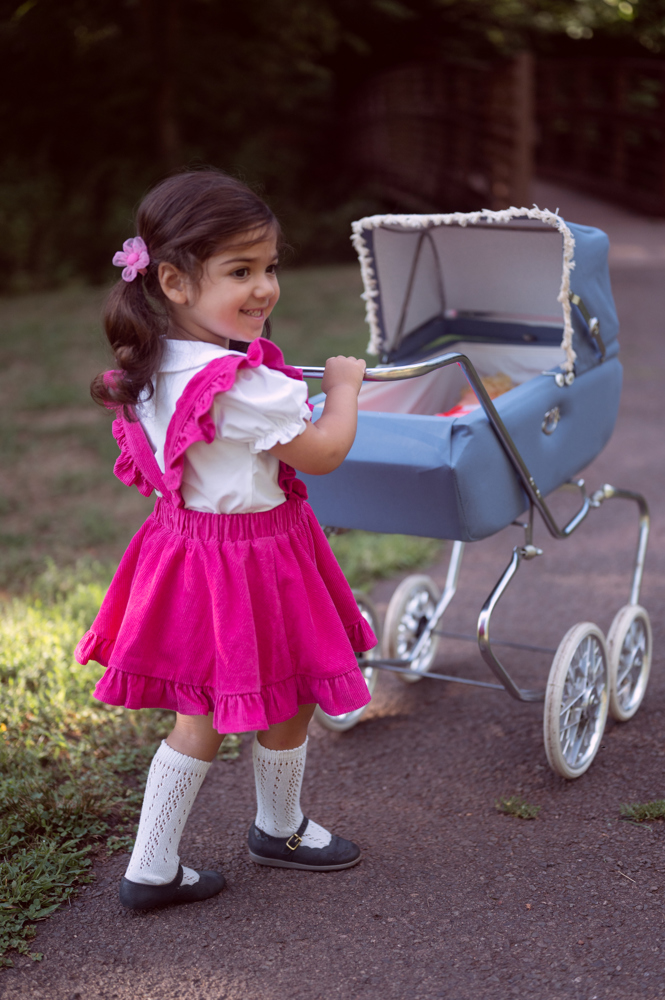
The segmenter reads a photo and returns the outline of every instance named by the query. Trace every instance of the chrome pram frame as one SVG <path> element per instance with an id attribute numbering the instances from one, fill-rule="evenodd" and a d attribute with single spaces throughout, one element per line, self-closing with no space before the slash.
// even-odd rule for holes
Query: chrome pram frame
<path id="1" fill-rule="evenodd" d="M 587 770 L 599 746 L 609 705 L 615 718 L 624 719 L 632 717 L 642 700 L 648 679 L 651 649 L 651 637 L 648 617 L 639 604 L 650 525 L 648 504 L 639 493 L 605 484 L 589 496 L 583 479 L 573 479 L 563 485 L 581 492 L 582 506 L 562 528 L 557 522 L 469 358 L 460 352 L 451 352 L 417 363 L 366 369 L 364 382 L 385 382 L 416 378 L 455 364 L 461 367 L 516 474 L 528 500 L 527 520 L 512 522 L 524 530 L 524 544 L 515 546 L 509 563 L 484 603 L 478 616 L 476 636 L 445 632 L 439 625 L 456 592 L 465 545 L 463 541 L 453 541 L 443 593 L 409 654 L 399 659 L 377 656 L 371 658 L 371 667 L 417 679 L 414 674 L 436 680 L 507 692 L 515 700 L 523 702 L 545 702 L 545 745 L 550 765 L 565 778 L 576 778 Z M 599 509 L 609 499 L 629 500 L 636 504 L 639 512 L 638 537 L 628 604 L 622 608 L 615 622 L 623 615 L 628 623 L 634 620 L 634 611 L 643 615 L 648 643 L 643 665 L 629 703 L 622 705 L 616 697 L 616 691 L 599 693 L 593 677 L 587 673 L 593 666 L 593 657 L 587 652 L 586 673 L 577 687 L 573 703 L 562 705 L 562 693 L 548 706 L 552 675 L 546 688 L 538 690 L 520 688 L 494 651 L 496 646 L 556 655 L 565 657 L 580 647 L 575 640 L 587 638 L 580 624 L 569 631 L 557 650 L 543 647 L 505 641 L 492 643 L 490 635 L 491 618 L 496 607 L 523 561 L 530 561 L 544 553 L 533 544 L 534 512 L 538 511 L 550 535 L 558 540 L 568 538 L 582 523 L 592 509 Z M 435 672 L 417 665 L 434 636 L 477 642 L 482 658 L 498 680 L 499 684 Z M 582 735 L 577 750 L 571 746 L 569 755 L 562 746 L 561 719 L 564 713 L 570 727 L 577 725 L 576 734 L 588 716 L 588 724 L 593 730 L 586 745 Z M 303 378 L 320 379 L 325 369 L 320 367 L 302 367 Z M 554 378 L 571 385 L 575 375 L 552 372 Z M 604 636 L 592 625 L 587 631 L 594 640 L 593 629 L 604 646 Z"/>

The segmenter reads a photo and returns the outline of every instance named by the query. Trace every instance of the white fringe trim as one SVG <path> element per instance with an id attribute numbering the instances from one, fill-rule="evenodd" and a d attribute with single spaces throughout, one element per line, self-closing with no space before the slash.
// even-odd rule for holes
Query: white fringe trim
<path id="1" fill-rule="evenodd" d="M 574 266 L 574 254 L 575 240 L 569 228 L 559 215 L 546 209 L 542 210 L 535 206 L 530 209 L 512 207 L 501 211 L 482 210 L 470 213 L 381 215 L 366 217 L 352 223 L 352 243 L 358 255 L 364 287 L 362 297 L 366 303 L 366 319 L 370 328 L 370 340 L 367 353 L 375 355 L 380 353 L 380 329 L 378 319 L 378 305 L 379 291 L 371 254 L 364 235 L 366 231 L 388 225 L 414 230 L 444 225 L 459 225 L 464 227 L 482 222 L 495 223 L 505 223 L 520 217 L 537 220 L 550 225 L 561 233 L 563 238 L 563 253 L 562 276 L 558 300 L 562 307 L 564 328 L 561 346 L 567 356 L 561 368 L 567 372 L 573 372 L 576 355 L 572 345 L 573 334 L 570 299 L 570 276 Z"/>

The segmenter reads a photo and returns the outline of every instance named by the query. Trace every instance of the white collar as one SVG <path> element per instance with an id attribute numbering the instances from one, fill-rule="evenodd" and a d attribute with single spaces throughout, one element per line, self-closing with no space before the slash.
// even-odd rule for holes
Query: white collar
<path id="1" fill-rule="evenodd" d="M 178 372 L 201 367 L 218 358 L 230 355 L 242 355 L 242 352 L 232 351 L 217 345 L 202 341 L 171 339 L 166 338 L 164 342 L 164 351 L 159 366 L 159 373 Z"/>

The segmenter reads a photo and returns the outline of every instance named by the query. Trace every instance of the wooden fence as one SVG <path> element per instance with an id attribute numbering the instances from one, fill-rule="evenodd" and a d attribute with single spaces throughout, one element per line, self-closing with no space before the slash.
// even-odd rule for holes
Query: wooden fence
<path id="1" fill-rule="evenodd" d="M 512 60 L 489 63 L 414 64 L 401 67 L 375 78 L 358 97 L 348 116 L 348 156 L 362 181 L 401 209 L 420 211 L 469 210 L 482 207 L 499 208 L 529 203 L 533 138 L 533 63 L 529 53 Z"/>
<path id="2" fill-rule="evenodd" d="M 537 167 L 539 175 L 564 182 L 651 214 L 665 215 L 665 61 L 642 59 L 588 60 L 552 60 L 540 60 L 537 67 L 537 100 L 536 109 L 538 130 Z"/>

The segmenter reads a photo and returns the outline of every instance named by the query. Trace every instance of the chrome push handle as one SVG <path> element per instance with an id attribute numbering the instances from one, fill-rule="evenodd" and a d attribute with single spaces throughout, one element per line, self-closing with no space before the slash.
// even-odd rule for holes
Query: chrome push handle
<path id="1" fill-rule="evenodd" d="M 366 369 L 362 381 L 377 382 L 386 382 L 397 381 L 422 376 L 458 361 L 465 357 L 457 352 L 453 352 L 413 364 L 398 366 L 390 366 Z M 323 367 L 302 367 L 303 378 L 322 378 L 325 370 Z"/>

